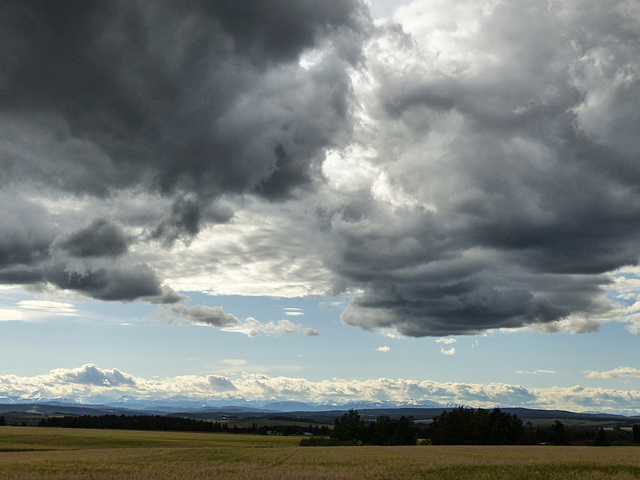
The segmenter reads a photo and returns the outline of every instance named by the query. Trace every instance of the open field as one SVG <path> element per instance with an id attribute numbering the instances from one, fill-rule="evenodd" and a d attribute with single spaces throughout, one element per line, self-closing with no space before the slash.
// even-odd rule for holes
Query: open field
<path id="1" fill-rule="evenodd" d="M 441 446 L 387 447 L 298 447 L 299 437 L 234 435 L 193 433 L 87 430 L 23 427 L 0 427 L 0 478 L 8 480 L 27 479 L 105 479 L 185 479 L 328 479 L 470 479 L 625 479 L 640 478 L 640 447 L 560 447 L 538 446 L 491 447 Z"/>

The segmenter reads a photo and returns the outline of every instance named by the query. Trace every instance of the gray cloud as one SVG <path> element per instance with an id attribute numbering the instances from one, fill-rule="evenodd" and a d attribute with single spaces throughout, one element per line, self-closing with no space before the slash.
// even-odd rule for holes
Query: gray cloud
<path id="1" fill-rule="evenodd" d="M 3 59 L 3 77 L 0 93 L 5 130 L 3 164 L 3 182 L 24 178 L 69 191 L 107 196 L 113 190 L 142 185 L 168 193 L 192 192 L 202 201 L 227 192 L 255 192 L 274 197 L 286 195 L 307 181 L 320 149 L 332 143 L 335 136 L 349 127 L 348 106 L 349 82 L 339 49 L 316 68 L 307 70 L 298 67 L 298 57 L 306 50 L 346 34 L 356 39 L 366 20 L 360 2 L 347 0 L 320 7 L 310 1 L 256 1 L 233 5 L 223 2 L 123 2 L 119 3 L 71 2 L 54 6 L 45 3 L 10 2 L 3 7 L 5 45 L 12 47 Z M 28 132 L 27 140 L 6 138 L 15 130 Z"/>
<path id="2" fill-rule="evenodd" d="M 612 270 L 637 263 L 640 252 L 639 139 L 640 57 L 638 43 L 638 11 L 628 2 L 616 1 L 603 10 L 595 0 L 540 1 L 481 5 L 476 2 L 417 1 L 396 10 L 395 22 L 373 27 L 363 2 L 259 1 L 246 2 L 66 2 L 55 7 L 45 2 L 4 2 L 0 10 L 0 92 L 0 200 L 5 200 L 0 215 L 0 282 L 28 285 L 46 283 L 104 300 L 178 302 L 184 299 L 165 284 L 160 274 L 189 283 L 188 274 L 234 280 L 220 287 L 263 293 L 266 282 L 290 292 L 359 293 L 342 314 L 343 323 L 367 329 L 390 328 L 409 336 L 443 336 L 531 326 L 550 333 L 570 324 L 572 332 L 591 332 L 613 309 L 606 295 Z M 294 331 L 299 325 L 247 323 L 179 304 L 174 314 L 237 332 Z M 204 226 L 211 240 L 196 244 Z M 198 259 L 197 265 L 181 265 L 181 258 Z"/>
<path id="3" fill-rule="evenodd" d="M 2 225 L 2 230 L 0 236 L 0 271 L 22 271 L 48 257 L 49 246 L 57 234 L 57 227 L 43 207 L 19 194 L 12 192 L 0 192 L 0 202 L 3 206 L 0 210 L 0 221 Z"/>
<path id="4" fill-rule="evenodd" d="M 207 379 L 209 383 L 215 392 L 221 392 L 236 391 L 237 389 L 229 378 L 213 375 L 208 375 Z"/>
<path id="5" fill-rule="evenodd" d="M 348 69 L 359 61 L 362 38 L 370 19 L 361 0 L 344 0 L 321 6 L 313 1 L 188 2 L 68 2 L 57 4 L 14 0 L 0 6 L 0 39 L 5 47 L 0 58 L 0 194 L 12 188 L 25 192 L 25 197 L 4 204 L 0 216 L 5 226 L 0 234 L 0 280 L 4 283 L 48 283 L 103 300 L 174 302 L 181 298 L 161 282 L 153 268 L 129 255 L 129 246 L 154 241 L 167 250 L 179 239 L 188 244 L 204 225 L 228 223 L 234 215 L 232 203 L 221 201 L 222 197 L 247 194 L 273 201 L 291 197 L 303 187 L 310 188 L 321 164 L 324 148 L 342 144 L 350 132 L 352 99 Z M 132 207 L 138 197 L 163 206 L 138 205 L 130 211 L 120 209 L 115 217 L 90 212 L 128 194 Z M 52 198 L 75 198 L 86 209 L 73 215 L 54 213 Z M 315 49 L 322 52 L 315 64 L 303 69 L 299 64 L 300 56 Z M 35 201 L 25 199 L 34 191 Z"/>
<path id="6" fill-rule="evenodd" d="M 231 314 L 225 313 L 222 307 L 209 307 L 201 305 L 197 305 L 192 307 L 188 307 L 180 304 L 172 307 L 171 312 L 182 319 L 187 323 L 199 325 L 204 325 L 219 328 L 232 327 L 240 324 L 239 319 Z"/>
<path id="7" fill-rule="evenodd" d="M 125 254 L 128 248 L 128 239 L 123 229 L 117 225 L 109 222 L 103 219 L 99 219 L 94 221 L 89 225 L 69 235 L 58 243 L 59 248 L 65 251 L 70 255 L 76 257 L 116 257 Z"/>
<path id="8" fill-rule="evenodd" d="M 7 284 L 15 284 L 28 286 L 53 285 L 61 289 L 75 291 L 102 300 L 134 301 L 139 299 L 155 303 L 173 303 L 183 300 L 183 296 L 176 293 L 159 278 L 153 268 L 126 255 L 130 239 L 129 235 L 118 224 L 102 219 L 96 220 L 87 226 L 68 233 L 63 230 L 63 225 L 73 223 L 71 219 L 64 216 L 55 217 L 40 203 L 26 198 L 20 194 L 11 194 L 2 192 L 0 198 L 6 199 L 0 212 L 0 217 L 3 221 L 3 228 L 0 234 L 0 282 Z"/>
<path id="9" fill-rule="evenodd" d="M 142 300 L 154 303 L 175 303 L 186 299 L 183 295 L 178 294 L 162 283 L 152 268 L 145 264 L 129 265 L 123 265 L 113 264 L 106 268 L 72 270 L 62 265 L 54 264 L 45 268 L 43 279 L 61 289 L 76 291 L 100 300 L 109 301 L 129 301 Z"/>
<path id="10" fill-rule="evenodd" d="M 315 329 L 308 327 L 307 327 L 303 329 L 303 332 L 305 336 L 319 336 L 321 335 L 319 331 Z"/>
<path id="11" fill-rule="evenodd" d="M 240 321 L 235 315 L 229 313 L 225 313 L 222 307 L 210 307 L 202 305 L 197 305 L 188 307 L 182 303 L 171 307 L 169 320 L 178 319 L 187 324 L 206 326 L 217 328 L 227 332 L 244 334 L 250 337 L 254 337 L 261 333 L 266 335 L 279 336 L 292 334 L 296 334 L 302 330 L 303 334 L 307 336 L 316 336 L 321 334 L 317 331 L 310 328 L 306 328 L 302 329 L 301 325 L 295 324 L 289 320 L 283 319 L 276 322 L 271 321 L 266 323 L 261 322 L 252 317 L 248 317 L 244 321 Z"/>
<path id="12" fill-rule="evenodd" d="M 637 102 L 631 99 L 640 86 L 640 67 L 636 25 L 638 12 L 624 2 L 616 2 L 605 14 L 590 1 L 536 2 L 526 5 L 499 3 L 487 10 L 466 1 L 466 10 L 429 16 L 418 1 L 399 11 L 396 17 L 405 27 L 385 25 L 366 50 L 370 82 L 358 93 L 374 123 L 357 132 L 355 139 L 374 151 L 368 162 L 383 173 L 387 188 L 397 193 L 395 202 L 372 192 L 356 192 L 328 215 L 335 248 L 327 262 L 349 285 L 359 285 L 363 291 L 342 314 L 343 323 L 366 328 L 394 327 L 406 336 L 472 334 L 495 328 L 510 328 L 540 324 L 550 325 L 573 314 L 584 315 L 583 332 L 598 328 L 594 318 L 605 316 L 612 308 L 604 293 L 612 281 L 607 272 L 637 262 L 640 209 L 637 156 L 640 144 L 630 125 L 640 125 Z"/>

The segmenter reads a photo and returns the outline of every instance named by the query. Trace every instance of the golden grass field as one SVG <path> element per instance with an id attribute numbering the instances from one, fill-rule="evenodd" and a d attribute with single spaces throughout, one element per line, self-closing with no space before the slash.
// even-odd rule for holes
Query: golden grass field
<path id="1" fill-rule="evenodd" d="M 62 429 L 29 427 L 0 427 L 0 480 L 34 479 L 60 480 L 89 479 L 111 480 L 130 479 L 174 479 L 178 480 L 225 479 L 315 480 L 398 479 L 629 479 L 640 478 L 640 447 L 462 446 L 362 447 L 299 447 L 299 437 L 236 435 L 223 434 Z"/>

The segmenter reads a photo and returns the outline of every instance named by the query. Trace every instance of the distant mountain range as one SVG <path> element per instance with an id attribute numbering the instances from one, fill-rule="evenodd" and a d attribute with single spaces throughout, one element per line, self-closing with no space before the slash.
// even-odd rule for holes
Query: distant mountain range
<path id="1" fill-rule="evenodd" d="M 38 406 L 53 405 L 70 407 L 133 411 L 170 413 L 195 411 L 205 409 L 223 409 L 227 411 L 282 412 L 306 412 L 357 409 L 355 410 L 382 408 L 443 408 L 454 407 L 458 405 L 445 405 L 430 401 L 417 404 L 394 402 L 356 402 L 344 404 L 333 404 L 309 403 L 294 401 L 268 402 L 261 402 L 241 400 L 226 400 L 201 402 L 190 399 L 172 398 L 161 400 L 143 400 L 126 397 L 122 397 L 116 401 L 101 401 L 83 404 L 64 399 L 53 400 L 45 399 L 30 399 L 7 397 L 0 397 L 0 412 L 5 409 L 7 405 L 31 405 L 34 409 Z"/>
<path id="2" fill-rule="evenodd" d="M 243 405 L 205 405 L 195 402 L 166 402 L 122 401 L 109 404 L 94 405 L 60 401 L 38 401 L 26 403 L 8 399 L 0 399 L 0 416 L 6 416 L 10 418 L 34 418 L 58 415 L 78 416 L 87 415 L 95 416 L 112 414 L 119 415 L 167 415 L 201 419 L 235 419 L 239 421 L 258 418 L 262 419 L 308 421 L 312 423 L 333 423 L 334 419 L 349 409 L 356 409 L 365 420 L 372 420 L 381 415 L 387 415 L 391 417 L 412 416 L 416 422 L 427 422 L 444 411 L 459 407 L 459 405 L 412 405 L 392 404 L 388 402 L 364 402 L 339 405 L 320 405 L 301 402 L 276 402 L 261 404 L 247 402 Z M 558 410 L 549 410 L 518 408 L 501 408 L 502 411 L 516 415 L 524 422 L 536 426 L 551 425 L 556 419 L 573 426 L 596 427 L 627 427 L 640 423 L 640 416 L 631 416 L 596 413 L 582 413 Z"/>

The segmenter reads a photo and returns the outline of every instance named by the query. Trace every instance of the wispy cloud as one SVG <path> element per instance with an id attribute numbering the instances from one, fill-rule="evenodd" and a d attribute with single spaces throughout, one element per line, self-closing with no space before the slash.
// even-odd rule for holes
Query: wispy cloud
<path id="1" fill-rule="evenodd" d="M 381 346 L 376 349 L 379 352 L 383 352 L 385 353 L 390 351 L 391 350 L 390 347 L 386 346 Z"/>
<path id="2" fill-rule="evenodd" d="M 262 323 L 252 317 L 248 317 L 245 321 L 233 326 L 222 328 L 223 331 L 228 332 L 241 333 L 253 338 L 260 333 L 279 336 L 300 332 L 301 326 L 293 323 L 290 321 L 285 319 L 273 322 Z"/>
<path id="3" fill-rule="evenodd" d="M 441 343 L 447 345 L 451 344 L 456 343 L 457 340 L 453 338 L 441 338 L 437 340 L 436 339 L 436 343 Z"/>
<path id="4" fill-rule="evenodd" d="M 532 371 L 528 371 L 516 370 L 517 375 L 518 374 L 527 374 L 531 375 L 544 374 L 553 374 L 557 373 L 553 370 L 539 369 L 538 370 Z"/>
<path id="5" fill-rule="evenodd" d="M 307 336 L 317 336 L 320 332 L 311 328 L 305 328 L 286 319 L 282 319 L 276 322 L 272 321 L 264 323 L 250 316 L 242 321 L 232 314 L 224 312 L 223 307 L 211 307 L 200 305 L 188 307 L 180 302 L 169 310 L 165 308 L 158 313 L 160 317 L 172 322 L 176 318 L 188 324 L 212 327 L 225 332 L 245 334 L 250 337 L 254 337 L 260 334 L 279 336 L 302 332 Z"/>
<path id="6" fill-rule="evenodd" d="M 24 320 L 24 313 L 18 310 L 8 309 L 0 309 L 0 321 L 20 321 Z"/>
<path id="7" fill-rule="evenodd" d="M 75 317 L 79 315 L 74 305 L 64 300 L 24 300 L 19 302 L 12 308 L 0 308 L 0 321 L 37 321 L 45 318 L 68 317 Z"/>
<path id="8" fill-rule="evenodd" d="M 602 372 L 594 371 L 587 372 L 586 378 L 590 378 L 609 379 L 630 377 L 635 378 L 640 378 L 640 369 L 635 368 L 631 367 L 618 367 L 618 368 Z"/>

